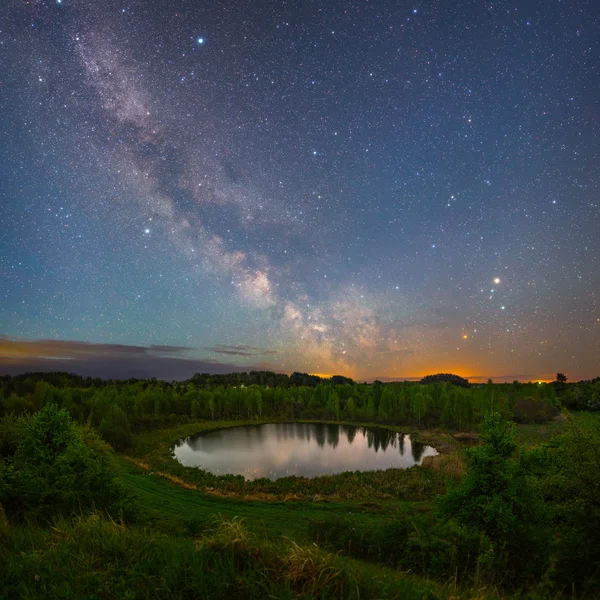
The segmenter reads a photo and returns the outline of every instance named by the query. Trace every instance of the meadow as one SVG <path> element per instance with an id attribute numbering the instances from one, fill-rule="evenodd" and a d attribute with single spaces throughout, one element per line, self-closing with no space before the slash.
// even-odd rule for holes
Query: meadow
<path id="1" fill-rule="evenodd" d="M 460 430 L 443 423 L 444 395 L 458 397 L 447 384 L 394 386 L 392 406 L 401 413 L 400 399 L 423 394 L 429 407 L 416 419 L 389 417 L 385 402 L 372 405 L 377 414 L 367 420 L 357 400 L 353 422 L 398 430 L 437 448 L 441 454 L 419 467 L 317 477 L 246 481 L 238 476 L 219 477 L 196 468 L 182 466 L 172 458 L 172 444 L 179 439 L 205 430 L 290 419 L 287 412 L 255 398 L 250 417 L 211 414 L 211 404 L 200 405 L 201 415 L 142 414 L 118 390 L 149 387 L 155 401 L 162 383 L 134 382 L 85 387 L 38 380 L 22 396 L 13 380 L 0 423 L 0 598 L 181 598 L 193 595 L 214 598 L 495 598 L 500 597 L 575 598 L 598 597 L 600 574 L 599 534 L 600 526 L 600 420 L 598 411 L 567 411 L 566 393 L 535 384 L 521 387 L 535 396 L 501 396 L 516 387 L 497 386 L 461 392 L 483 398 L 470 409 L 472 424 Z M 103 439 L 95 397 L 108 415 L 111 401 L 127 418 L 127 444 L 113 441 L 117 453 Z M 328 414 L 293 420 L 342 422 L 350 398 L 368 395 L 365 389 L 350 391 L 332 386 L 327 390 Z M 535 419 L 515 424 L 514 406 L 533 405 Z M 502 411 L 483 410 L 491 392 Z M 225 398 L 230 391 L 220 388 L 197 388 Z M 290 386 L 283 393 L 298 398 L 308 393 Z M 311 399 L 296 412 L 318 411 Z M 329 397 L 338 397 L 339 421 Z M 579 402 L 585 393 L 569 391 Z M 20 411 L 16 399 L 28 407 Z M 543 404 L 545 420 L 538 415 Z"/>

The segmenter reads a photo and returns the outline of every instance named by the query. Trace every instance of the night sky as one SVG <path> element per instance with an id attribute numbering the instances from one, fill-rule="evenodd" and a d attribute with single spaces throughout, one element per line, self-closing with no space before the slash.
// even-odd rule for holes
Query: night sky
<path id="1" fill-rule="evenodd" d="M 416 377 L 441 371 L 499 381 L 550 379 L 560 370 L 572 380 L 600 376 L 600 4 L 597 0 L 521 2 L 285 1 L 169 0 L 2 0 L 0 15 L 0 374 L 37 369 L 65 370 L 100 376 L 183 378 L 197 371 L 222 372 L 257 369 L 346 375 L 359 379 Z"/>

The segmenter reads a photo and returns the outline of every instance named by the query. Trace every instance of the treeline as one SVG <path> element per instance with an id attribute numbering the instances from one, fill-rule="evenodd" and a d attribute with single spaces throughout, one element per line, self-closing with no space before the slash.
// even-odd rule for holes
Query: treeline
<path id="1" fill-rule="evenodd" d="M 600 406 L 600 381 L 578 384 L 567 384 L 557 393 L 553 384 L 490 384 L 466 388 L 446 383 L 423 384 L 408 382 L 357 384 L 344 378 L 337 380 L 320 380 L 316 386 L 288 384 L 295 376 L 288 377 L 285 386 L 274 386 L 264 383 L 224 385 L 220 376 L 198 375 L 186 382 L 175 383 L 153 380 L 136 380 L 103 382 L 98 386 L 76 376 L 55 373 L 5 378 L 0 382 L 0 415 L 34 413 L 51 402 L 67 410 L 73 419 L 80 423 L 90 423 L 108 441 L 119 449 L 127 447 L 132 431 L 197 419 L 299 419 L 303 418 L 405 424 L 417 427 L 439 427 L 461 430 L 470 430 L 477 426 L 487 411 L 495 410 L 505 418 L 521 422 L 544 422 L 557 414 L 560 401 L 573 408 Z M 252 377 L 267 377 L 273 374 L 255 372 Z M 235 374 L 227 377 L 240 377 L 247 374 Z"/>
<path id="2" fill-rule="evenodd" d="M 311 374 L 295 372 L 290 375 L 268 371 L 245 372 L 222 374 L 196 373 L 188 382 L 203 387 L 253 385 L 261 385 L 284 388 L 303 386 L 314 387 L 321 382 L 327 382 L 336 385 L 355 383 L 352 379 L 343 376 L 335 375 L 330 378 L 324 378 Z M 85 377 L 66 372 L 37 372 L 11 376 L 0 376 L 0 382 L 18 389 L 22 382 L 30 382 L 44 381 L 58 387 L 76 387 L 83 388 L 111 386 L 116 383 L 136 383 L 142 381 L 157 383 L 157 379 L 141 380 L 134 378 L 126 380 L 119 380 Z"/>

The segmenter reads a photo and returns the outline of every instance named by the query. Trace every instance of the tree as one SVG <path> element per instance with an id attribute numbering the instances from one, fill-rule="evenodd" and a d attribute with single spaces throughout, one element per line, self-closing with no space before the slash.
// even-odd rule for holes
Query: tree
<path id="1" fill-rule="evenodd" d="M 553 515 L 559 530 L 557 559 L 553 576 L 559 585 L 578 597 L 587 597 L 589 593 L 600 588 L 600 420 L 589 416 L 581 416 L 575 422 L 571 416 L 568 432 L 552 441 L 549 450 L 549 466 L 544 468 L 543 488 L 553 509 Z"/>
<path id="2" fill-rule="evenodd" d="M 111 402 L 100 424 L 98 431 L 104 440 L 111 444 L 116 451 L 121 451 L 130 446 L 131 440 L 131 430 L 129 422 L 125 413 L 117 404 Z"/>
<path id="3" fill-rule="evenodd" d="M 366 417 L 370 420 L 374 420 L 376 415 L 376 410 L 374 401 L 372 396 L 369 396 L 366 407 Z"/>
<path id="4" fill-rule="evenodd" d="M 8 427 L 13 433 L 4 431 L 5 437 L 14 441 L 0 459 L 0 503 L 9 516 L 48 520 L 59 514 L 67 515 L 95 510 L 104 510 L 117 516 L 123 510 L 128 510 L 127 496 L 116 477 L 117 471 L 110 448 L 91 430 L 81 428 L 73 422 L 67 412 L 53 404 L 48 404 L 33 416 L 23 417 L 11 421 L 1 420 L 4 428 Z"/>
<path id="5" fill-rule="evenodd" d="M 334 419 L 339 420 L 340 410 L 339 402 L 339 398 L 336 392 L 331 392 L 328 399 L 327 404 L 327 409 L 329 413 L 331 418 L 336 418 Z"/>
<path id="6" fill-rule="evenodd" d="M 428 375 L 422 378 L 419 383 L 425 385 L 431 383 L 443 383 L 445 382 L 462 387 L 468 388 L 470 384 L 469 384 L 468 380 L 457 375 L 448 373 L 437 373 L 439 374 Z"/>
<path id="7" fill-rule="evenodd" d="M 356 411 L 356 406 L 353 398 L 352 396 L 348 398 L 345 408 L 346 413 L 347 413 L 350 418 L 350 419 L 354 419 Z"/>
<path id="8" fill-rule="evenodd" d="M 518 455 L 511 425 L 502 419 L 499 413 L 488 413 L 484 418 L 481 437 L 485 444 L 467 451 L 468 466 L 466 475 L 458 487 L 437 500 L 438 508 L 443 516 L 453 519 L 468 530 L 481 535 L 479 567 L 490 574 L 504 573 L 506 577 L 517 581 L 525 575 L 539 574 L 545 565 L 545 550 L 547 546 L 543 527 L 546 511 L 541 499 L 527 474 L 525 467 L 526 456 Z"/>
<path id="9" fill-rule="evenodd" d="M 393 417 L 395 406 L 395 395 L 391 385 L 387 385 L 384 389 L 381 395 L 379 407 L 379 417 L 382 419 L 389 419 Z"/>
<path id="10" fill-rule="evenodd" d="M 552 384 L 554 387 L 557 397 L 564 393 L 567 388 L 567 378 L 564 374 L 559 372 L 556 376 L 556 380 Z"/>

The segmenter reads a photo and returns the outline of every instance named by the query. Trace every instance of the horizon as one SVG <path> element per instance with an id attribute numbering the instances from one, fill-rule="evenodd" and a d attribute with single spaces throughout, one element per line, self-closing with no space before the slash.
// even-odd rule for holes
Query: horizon
<path id="1" fill-rule="evenodd" d="M 0 314 L 0 372 L 67 366 L 85 373 L 182 379 L 194 372 L 261 369 L 279 372 L 338 373 L 359 380 L 417 378 L 427 373 L 446 372 L 488 380 L 549 380 L 559 371 L 576 380 L 596 378 L 600 357 L 600 172 L 600 121 L 597 116 L 600 75 L 595 60 L 598 16 L 592 6 L 520 4 L 518 8 L 507 5 L 364 3 L 355 6 L 339 0 L 319 5 L 313 14 L 300 4 L 178 1 L 174 3 L 43 1 L 25 3 L 9 0 L 0 37 L 0 57 L 3 64 L 0 161 L 0 271 L 4 282 Z"/>
<path id="2" fill-rule="evenodd" d="M 184 381 L 201 372 L 213 375 L 223 375 L 256 371 L 266 371 L 288 375 L 298 372 L 327 379 L 337 376 L 349 377 L 358 383 L 417 381 L 428 375 L 443 373 L 451 373 L 462 377 L 472 383 L 485 383 L 490 379 L 495 383 L 511 383 L 516 380 L 522 383 L 549 383 L 554 381 L 556 373 L 540 377 L 531 377 L 526 374 L 478 375 L 449 370 L 433 370 L 417 375 L 400 375 L 393 377 L 382 375 L 369 378 L 356 378 L 346 373 L 329 373 L 305 372 L 294 369 L 286 371 L 276 370 L 267 365 L 246 366 L 223 362 L 218 363 L 180 356 L 182 352 L 194 350 L 190 348 L 152 347 L 147 348 L 136 346 L 93 344 L 83 342 L 48 340 L 10 340 L 0 335 L 0 376 L 15 376 L 33 373 L 45 373 L 64 372 L 84 377 L 125 380 L 130 378 L 143 379 L 155 378 L 164 381 Z M 569 376 L 569 382 L 593 380 L 598 374 L 586 376 Z M 54 341 L 61 355 L 48 356 L 48 352 L 52 350 Z M 20 350 L 10 353 L 11 342 Z M 177 377 L 169 377 L 166 372 L 178 373 Z M 44 347 L 43 353 L 37 352 L 38 344 Z"/>

